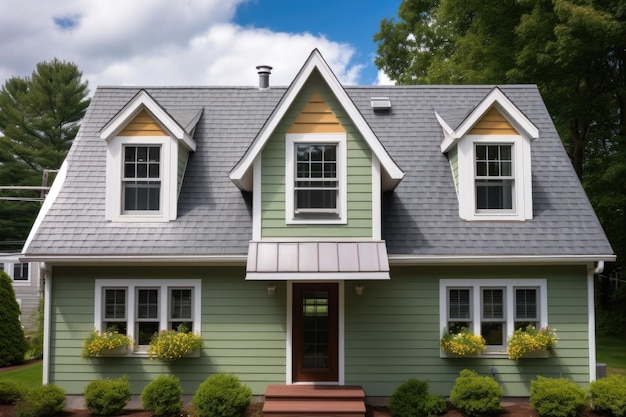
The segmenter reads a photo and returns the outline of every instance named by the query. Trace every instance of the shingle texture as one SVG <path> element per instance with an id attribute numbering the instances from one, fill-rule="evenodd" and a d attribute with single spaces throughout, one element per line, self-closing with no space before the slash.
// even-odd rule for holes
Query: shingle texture
<path id="1" fill-rule="evenodd" d="M 458 201 L 449 162 L 439 149 L 444 134 L 434 114 L 465 114 L 489 93 L 491 86 L 422 86 L 346 87 L 347 92 L 389 154 L 406 175 L 394 192 L 384 192 L 382 231 L 389 255 L 514 256 L 562 256 L 567 255 L 606 256 L 613 252 L 576 176 L 536 87 L 524 85 L 499 87 L 540 130 L 540 136 L 532 145 L 533 219 L 525 222 L 468 222 L 459 218 Z M 284 94 L 285 88 L 258 89 L 225 87 L 172 87 L 146 88 L 147 92 L 171 114 L 192 113 L 204 108 L 194 135 L 198 150 L 191 154 L 178 203 L 178 219 L 168 223 L 113 223 L 105 220 L 106 142 L 99 137 L 99 131 L 140 89 L 130 87 L 111 87 L 97 90 L 68 157 L 68 173 L 63 188 L 42 222 L 27 249 L 27 255 L 38 256 L 246 255 L 252 234 L 252 196 L 241 191 L 230 181 L 228 174 L 245 152 Z M 390 97 L 393 106 L 390 113 L 374 113 L 369 105 L 372 96 Z"/>

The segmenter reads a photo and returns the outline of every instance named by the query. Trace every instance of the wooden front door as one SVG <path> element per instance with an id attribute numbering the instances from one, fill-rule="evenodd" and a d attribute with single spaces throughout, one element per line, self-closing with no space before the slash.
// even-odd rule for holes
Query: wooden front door
<path id="1" fill-rule="evenodd" d="M 292 331 L 293 361 L 293 382 L 338 382 L 338 283 L 293 283 L 293 327 Z"/>

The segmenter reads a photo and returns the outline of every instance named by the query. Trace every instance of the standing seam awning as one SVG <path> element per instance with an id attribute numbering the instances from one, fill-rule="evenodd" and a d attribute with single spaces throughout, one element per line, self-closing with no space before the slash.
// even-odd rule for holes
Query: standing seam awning
<path id="1" fill-rule="evenodd" d="M 246 280 L 295 280 L 302 279 L 379 280 L 390 279 L 386 245 L 384 241 L 357 241 L 343 242 L 250 242 L 248 254 L 246 273 Z"/>

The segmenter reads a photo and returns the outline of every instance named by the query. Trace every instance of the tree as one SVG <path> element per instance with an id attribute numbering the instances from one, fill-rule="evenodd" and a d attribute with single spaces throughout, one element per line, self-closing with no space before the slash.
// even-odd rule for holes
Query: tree
<path id="1" fill-rule="evenodd" d="M 0 272 L 0 367 L 23 362 L 25 353 L 28 347 L 20 321 L 20 310 L 10 278 L 5 272 Z"/>
<path id="2" fill-rule="evenodd" d="M 0 185 L 33 186 L 41 185 L 43 171 L 59 169 L 79 128 L 79 124 L 90 102 L 88 95 L 88 83 L 82 81 L 82 74 L 75 64 L 52 59 L 52 61 L 39 63 L 31 77 L 13 77 L 7 80 L 0 91 Z M 0 204 L 0 235 L 4 241 L 22 241 L 26 238 L 39 207 L 31 202 L 19 202 L 2 200 Z M 38 198 L 39 194 L 31 191 L 11 193 L 12 197 L 29 198 Z M 2 196 L 7 197 L 6 191 Z"/>
<path id="3" fill-rule="evenodd" d="M 626 170 L 626 12 L 621 2 L 592 0 L 502 0 L 497 2 L 444 0 L 404 0 L 400 6 L 397 20 L 384 18 L 373 40 L 378 43 L 377 66 L 400 84 L 437 83 L 471 84 L 537 83 L 574 166 L 618 256 L 618 262 L 623 264 L 626 257 L 626 186 L 624 181 Z"/>

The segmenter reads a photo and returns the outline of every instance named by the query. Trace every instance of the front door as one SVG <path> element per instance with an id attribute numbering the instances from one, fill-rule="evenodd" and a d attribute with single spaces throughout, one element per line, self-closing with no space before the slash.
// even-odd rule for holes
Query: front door
<path id="1" fill-rule="evenodd" d="M 293 361 L 293 382 L 338 382 L 338 283 L 293 283 L 293 327 L 292 331 Z"/>

